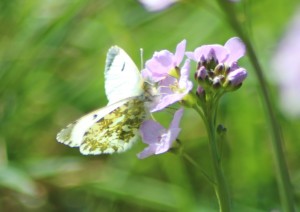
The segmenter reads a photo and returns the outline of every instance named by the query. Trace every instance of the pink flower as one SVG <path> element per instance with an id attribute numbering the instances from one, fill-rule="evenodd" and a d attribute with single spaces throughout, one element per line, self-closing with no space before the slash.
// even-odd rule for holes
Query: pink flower
<path id="1" fill-rule="evenodd" d="M 275 72 L 272 75 L 278 83 L 280 87 L 279 93 L 280 97 L 280 105 L 283 111 L 287 114 L 294 118 L 300 116 L 300 58 L 299 54 L 300 44 L 300 10 L 298 9 L 295 14 L 283 38 L 280 43 L 278 48 L 272 60 L 272 66 Z"/>
<path id="2" fill-rule="evenodd" d="M 149 145 L 149 146 L 145 148 L 142 152 L 138 154 L 138 158 L 142 159 L 150 156 L 167 152 L 171 147 L 174 141 L 175 141 L 179 134 L 181 130 L 181 128 L 179 128 L 179 124 L 183 114 L 183 109 L 181 108 L 175 112 L 174 116 L 169 128 L 167 129 L 166 129 L 158 123 L 152 120 L 147 120 L 143 122 L 140 128 L 141 135 L 143 142 Z"/>
<path id="3" fill-rule="evenodd" d="M 167 8 L 179 0 L 139 0 L 144 6 L 148 11 L 153 12 L 163 10 Z"/>
<path id="4" fill-rule="evenodd" d="M 201 46 L 195 49 L 194 52 L 186 52 L 187 57 L 197 62 L 198 66 L 195 76 L 199 84 L 203 86 L 208 85 L 212 85 L 215 87 L 220 87 L 220 85 L 223 87 L 229 86 L 235 88 L 241 85 L 243 81 L 247 76 L 247 72 L 244 68 L 240 68 L 237 63 L 239 59 L 245 55 L 246 49 L 244 43 L 237 37 L 233 37 L 226 42 L 224 46 L 218 44 L 206 45 Z"/>
<path id="5" fill-rule="evenodd" d="M 233 37 L 226 42 L 224 46 L 218 44 L 208 45 L 204 45 L 199 47 L 194 50 L 194 52 L 187 52 L 186 55 L 191 59 L 197 62 L 202 62 L 200 63 L 208 62 L 214 60 L 218 63 L 223 63 L 229 66 L 231 66 L 238 61 L 241 57 L 245 55 L 246 51 L 245 45 L 244 44 L 241 40 L 241 39 L 237 37 Z"/>
<path id="6" fill-rule="evenodd" d="M 152 58 L 146 62 L 145 67 L 146 67 L 143 71 L 142 69 L 142 74 L 143 78 L 148 79 L 153 82 L 157 82 L 163 79 L 167 76 L 169 72 L 179 66 L 184 56 L 185 52 L 186 44 L 186 40 L 183 40 L 177 45 L 175 54 L 174 54 L 167 50 L 163 50 L 158 52 L 155 52 Z"/>
<path id="7" fill-rule="evenodd" d="M 159 92 L 158 96 L 152 104 L 150 108 L 151 112 L 153 112 L 161 110 L 174 103 L 179 101 L 183 99 L 183 97 L 189 93 L 193 86 L 192 82 L 189 80 L 190 60 L 186 60 L 186 61 L 180 72 L 180 78 L 178 79 L 174 77 L 170 76 L 165 77 L 165 79 L 164 79 L 159 82 L 159 86 L 158 88 Z"/>

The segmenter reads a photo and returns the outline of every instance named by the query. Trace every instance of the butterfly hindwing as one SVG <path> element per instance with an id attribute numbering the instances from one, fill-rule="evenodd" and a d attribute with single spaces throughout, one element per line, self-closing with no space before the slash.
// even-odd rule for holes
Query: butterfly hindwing
<path id="1" fill-rule="evenodd" d="M 131 98 L 125 103 L 106 115 L 91 126 L 85 134 L 83 138 L 83 142 L 80 146 L 80 150 L 82 154 L 99 154 L 106 153 L 123 152 L 130 148 L 135 141 L 139 138 L 139 132 L 138 130 L 146 115 L 143 99 L 136 97 L 135 98 Z"/>
<path id="2" fill-rule="evenodd" d="M 106 115 L 114 110 L 126 102 L 128 100 L 123 100 L 121 101 L 116 103 L 105 107 L 94 111 L 86 115 L 74 122 L 70 124 L 65 128 L 60 131 L 57 135 L 57 138 L 58 142 L 63 143 L 70 146 L 71 147 L 78 147 L 82 144 L 84 135 L 92 125 L 98 121 Z"/>

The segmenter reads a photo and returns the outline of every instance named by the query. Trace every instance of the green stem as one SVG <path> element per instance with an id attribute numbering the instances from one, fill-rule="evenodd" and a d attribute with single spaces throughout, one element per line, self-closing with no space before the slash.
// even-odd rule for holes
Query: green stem
<path id="1" fill-rule="evenodd" d="M 269 92 L 267 88 L 267 83 L 260 64 L 257 58 L 253 47 L 248 37 L 243 31 L 241 26 L 238 21 L 232 4 L 226 1 L 222 0 L 218 0 L 220 6 L 223 10 L 227 16 L 228 21 L 231 26 L 241 38 L 244 42 L 247 48 L 248 55 L 256 73 L 261 90 L 265 107 L 266 107 L 266 113 L 267 113 L 273 136 L 272 144 L 273 148 L 274 159 L 275 165 L 277 172 L 277 178 L 281 201 L 284 208 L 284 211 L 291 212 L 295 211 L 295 208 L 293 198 L 293 194 L 288 170 L 282 146 L 283 140 L 279 124 L 276 117 L 272 104 L 271 98 Z"/>
<path id="2" fill-rule="evenodd" d="M 206 107 L 209 111 L 205 110 L 205 115 L 206 115 L 203 120 L 205 124 L 207 130 L 211 155 L 214 174 L 214 187 L 218 201 L 219 206 L 221 212 L 227 212 L 231 211 L 231 202 L 227 184 L 224 176 L 220 161 L 220 156 L 218 151 L 218 147 L 216 139 L 216 130 L 214 122 L 215 116 L 214 112 L 217 110 L 214 110 L 210 111 L 211 107 Z M 198 107 L 194 107 L 194 108 L 197 112 L 201 111 L 202 112 Z M 201 112 L 199 115 L 202 117 Z M 215 108 L 218 105 L 214 105 Z"/>
<path id="3" fill-rule="evenodd" d="M 207 128 L 209 139 L 210 149 L 211 153 L 213 166 L 215 177 L 216 184 L 215 185 L 215 191 L 219 202 L 220 210 L 222 212 L 226 212 L 231 211 L 231 200 L 230 200 L 228 188 L 226 182 L 220 162 L 220 157 L 216 140 L 216 131 L 213 117 L 208 117 L 208 121 L 209 125 L 208 124 Z"/>
<path id="4" fill-rule="evenodd" d="M 216 183 L 211 178 L 201 167 L 197 162 L 193 160 L 190 156 L 185 153 L 184 152 L 182 156 L 185 158 L 185 159 L 199 170 L 200 170 L 201 174 L 209 181 L 207 182 L 211 183 L 214 187 Z"/>

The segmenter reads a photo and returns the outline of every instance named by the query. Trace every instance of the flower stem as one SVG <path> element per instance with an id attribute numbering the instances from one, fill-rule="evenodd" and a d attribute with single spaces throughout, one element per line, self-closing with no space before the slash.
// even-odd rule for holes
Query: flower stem
<path id="1" fill-rule="evenodd" d="M 295 211 L 295 209 L 289 174 L 282 146 L 283 140 L 279 124 L 276 117 L 272 104 L 271 98 L 268 90 L 266 80 L 263 71 L 259 62 L 257 58 L 253 47 L 248 37 L 244 32 L 241 26 L 238 21 L 232 4 L 226 1 L 222 0 L 218 0 L 220 6 L 223 10 L 227 16 L 228 22 L 238 35 L 244 42 L 247 48 L 249 58 L 253 66 L 258 79 L 259 85 L 260 85 L 264 103 L 266 108 L 266 111 L 272 131 L 273 137 L 272 143 L 275 166 L 277 171 L 277 178 L 281 201 L 284 211 L 291 212 Z"/>
<path id="2" fill-rule="evenodd" d="M 220 161 L 220 156 L 217 143 L 216 134 L 215 119 L 216 113 L 215 115 L 216 110 L 210 110 L 212 109 L 208 104 L 205 111 L 205 116 L 203 119 L 204 122 L 207 130 L 209 141 L 209 145 L 212 159 L 212 163 L 214 175 L 214 187 L 218 201 L 219 207 L 221 212 L 227 212 L 231 211 L 231 201 L 229 193 L 228 188 L 223 172 Z M 202 112 L 198 107 L 194 107 L 194 109 L 198 112 L 201 117 L 203 117 Z M 218 105 L 214 105 L 215 108 Z"/>
<path id="3" fill-rule="evenodd" d="M 191 158 L 188 154 L 184 153 L 182 155 L 187 161 L 198 169 L 201 173 L 208 181 L 209 182 L 213 185 L 215 186 L 216 183 L 211 178 L 199 165 L 196 161 Z"/>
<path id="4" fill-rule="evenodd" d="M 208 124 L 207 128 L 209 139 L 210 149 L 211 153 L 213 166 L 215 177 L 216 184 L 215 185 L 215 191 L 218 199 L 220 210 L 222 212 L 227 212 L 231 210 L 231 200 L 230 200 L 228 188 L 221 165 L 220 160 L 220 155 L 218 151 L 218 148 L 216 140 L 216 131 L 213 117 L 208 117 L 208 121 L 209 125 Z"/>

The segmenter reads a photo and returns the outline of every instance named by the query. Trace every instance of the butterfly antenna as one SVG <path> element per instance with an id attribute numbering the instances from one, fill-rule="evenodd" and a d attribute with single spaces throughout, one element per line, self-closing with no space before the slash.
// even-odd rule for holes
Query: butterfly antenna
<path id="1" fill-rule="evenodd" d="M 140 48 L 141 64 L 141 70 L 142 70 L 144 66 L 143 55 L 143 48 Z"/>

